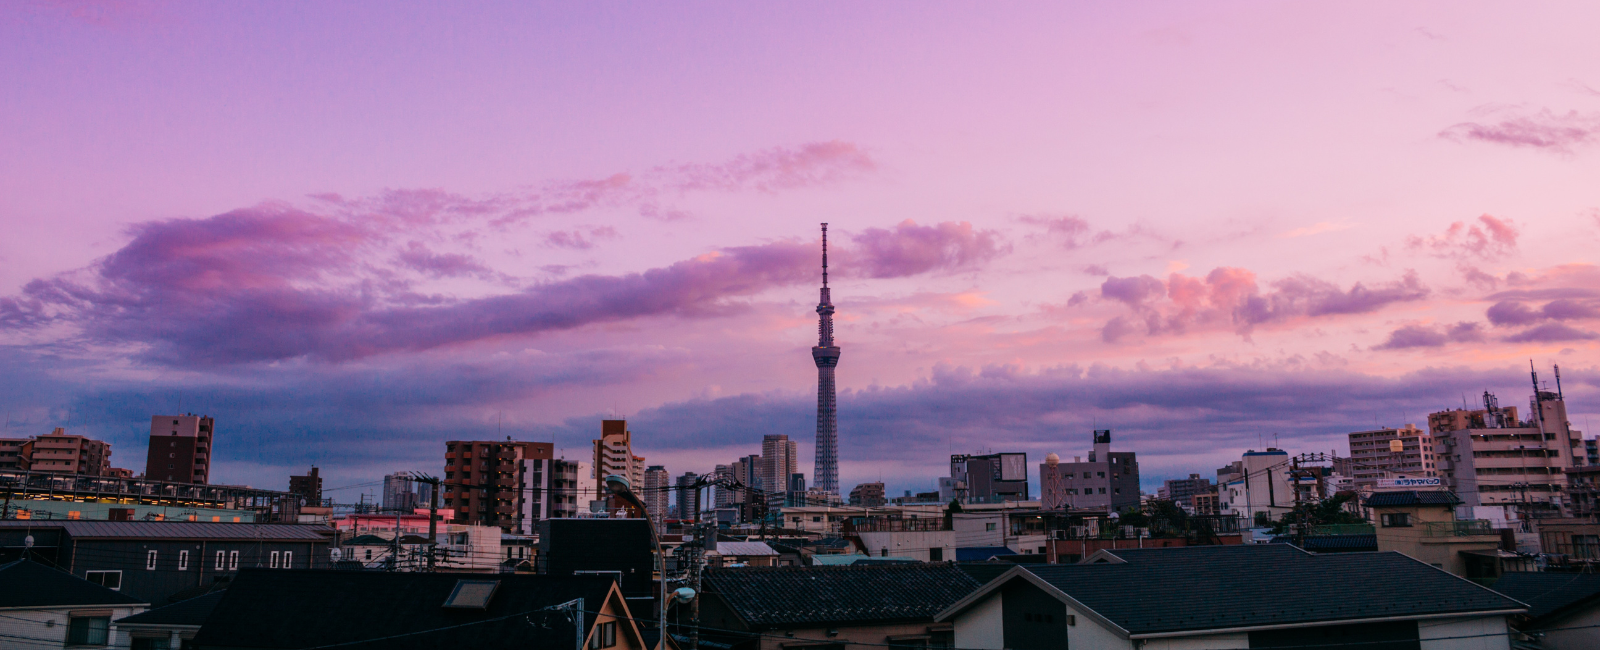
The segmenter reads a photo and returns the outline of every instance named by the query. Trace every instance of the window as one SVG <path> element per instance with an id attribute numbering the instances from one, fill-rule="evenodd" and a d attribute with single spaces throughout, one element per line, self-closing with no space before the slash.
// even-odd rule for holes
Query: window
<path id="1" fill-rule="evenodd" d="M 108 645 L 110 616 L 73 616 L 69 621 L 66 645 Z"/>
<path id="2" fill-rule="evenodd" d="M 270 561 L 269 568 L 278 568 L 279 559 L 280 553 L 276 551 L 272 551 L 270 555 Z"/>
<path id="3" fill-rule="evenodd" d="M 930 562 L 943 562 L 943 548 L 939 547 L 934 547 L 929 549 L 929 558 Z"/>
<path id="4" fill-rule="evenodd" d="M 1409 513 L 1385 513 L 1381 515 L 1381 522 L 1384 527 L 1410 527 L 1411 525 L 1409 517 Z"/>
<path id="5" fill-rule="evenodd" d="M 995 531 L 997 527 L 997 523 L 990 522 L 985 524 L 985 532 L 991 531 Z"/>
<path id="6" fill-rule="evenodd" d="M 237 570 L 238 566 L 239 555 L 239 551 L 229 551 L 228 570 Z"/>
<path id="7" fill-rule="evenodd" d="M 286 550 L 283 554 L 282 568 L 289 569 L 287 568 L 292 568 L 293 559 L 293 553 Z"/>
<path id="8" fill-rule="evenodd" d="M 215 570 L 219 571 L 224 570 L 226 566 L 226 554 L 223 550 L 216 553 Z"/>
<path id="9" fill-rule="evenodd" d="M 133 637 L 131 650 L 176 650 L 171 647 L 169 637 Z"/>
<path id="10" fill-rule="evenodd" d="M 156 568 L 158 552 L 155 550 L 147 550 L 146 565 L 147 570 L 153 570 Z"/>
<path id="11" fill-rule="evenodd" d="M 188 566 L 189 553 L 186 549 L 179 552 L 178 559 L 178 571 L 186 571 Z"/>
<path id="12" fill-rule="evenodd" d="M 1106 494 L 1106 488 L 1102 487 L 1098 489 L 1098 493 L 1101 494 Z"/>
<path id="13" fill-rule="evenodd" d="M 120 584 L 122 575 L 122 571 L 118 570 L 105 570 L 103 571 L 86 571 L 85 575 L 85 579 L 90 582 L 114 590 L 120 590 Z"/>
<path id="14" fill-rule="evenodd" d="M 617 631 L 617 623 L 614 621 L 599 624 L 591 638 L 589 648 L 596 649 L 614 647 L 617 643 L 616 637 Z"/>
<path id="15" fill-rule="evenodd" d="M 371 560 L 372 558 L 372 548 L 371 550 L 370 548 L 365 550 L 365 559 L 367 560 Z"/>

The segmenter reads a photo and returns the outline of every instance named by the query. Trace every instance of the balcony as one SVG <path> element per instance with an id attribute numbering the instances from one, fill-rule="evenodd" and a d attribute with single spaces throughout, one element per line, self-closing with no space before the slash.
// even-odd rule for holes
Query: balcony
<path id="1" fill-rule="evenodd" d="M 1461 520 L 1452 522 L 1426 522 L 1423 526 L 1424 537 L 1459 537 L 1482 536 L 1497 536 L 1498 534 L 1488 520 Z"/>
<path id="2" fill-rule="evenodd" d="M 1375 527 L 1371 524 L 1326 524 L 1313 527 L 1312 535 L 1358 535 L 1363 534 L 1370 535 L 1375 533 Z"/>

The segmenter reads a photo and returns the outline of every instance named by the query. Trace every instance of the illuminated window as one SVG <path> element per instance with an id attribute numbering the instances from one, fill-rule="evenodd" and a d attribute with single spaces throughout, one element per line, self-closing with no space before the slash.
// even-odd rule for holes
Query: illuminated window
<path id="1" fill-rule="evenodd" d="M 186 549 L 182 551 L 179 551 L 178 560 L 178 571 L 186 571 L 188 565 L 189 553 Z"/>

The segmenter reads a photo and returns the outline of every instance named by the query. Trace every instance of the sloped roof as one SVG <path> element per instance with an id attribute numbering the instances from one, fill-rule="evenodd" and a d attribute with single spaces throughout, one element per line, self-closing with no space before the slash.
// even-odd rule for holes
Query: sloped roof
<path id="1" fill-rule="evenodd" d="M 1600 574 L 1549 573 L 1539 572 L 1507 572 L 1495 583 L 1494 590 L 1529 605 L 1528 616 L 1533 627 L 1562 617 L 1585 607 L 1600 604 Z"/>
<path id="2" fill-rule="evenodd" d="M 814 625 L 877 621 L 928 620 L 981 585 L 951 564 L 899 563 L 855 566 L 759 567 L 708 570 L 704 579 L 704 594 L 717 596 L 744 622 L 753 627 L 795 624 Z"/>
<path id="3" fill-rule="evenodd" d="M 767 544 L 763 542 L 751 542 L 717 541 L 716 546 L 716 552 L 725 556 L 774 556 L 780 554 Z"/>
<path id="4" fill-rule="evenodd" d="M 205 622 L 222 598 L 226 591 L 216 591 L 154 609 L 117 620 L 118 624 L 142 625 L 187 626 L 199 627 Z"/>
<path id="5" fill-rule="evenodd" d="M 1311 554 L 1287 543 L 1105 551 L 1122 563 L 1017 566 L 1132 635 L 1353 620 L 1398 616 L 1419 616 L 1523 609 L 1520 602 L 1395 552 Z M 1347 592 L 1354 584 L 1360 587 L 1359 598 L 1330 598 L 1327 594 Z M 947 609 L 942 618 L 956 613 Z"/>
<path id="6" fill-rule="evenodd" d="M 983 561 L 981 562 L 958 562 L 957 567 L 965 573 L 981 584 L 986 584 L 1012 568 L 1016 563 L 1000 561 Z"/>
<path id="7" fill-rule="evenodd" d="M 1400 491 L 1376 492 L 1367 497 L 1363 503 L 1369 507 L 1400 506 L 1455 506 L 1461 503 L 1460 499 L 1454 494 L 1447 490 L 1429 490 L 1425 491 Z"/>
<path id="8" fill-rule="evenodd" d="M 149 604 L 138 599 L 90 582 L 67 572 L 27 559 L 23 559 L 0 565 L 0 608 L 100 606 L 123 606 Z"/>
<path id="9" fill-rule="evenodd" d="M 1359 552 L 1363 551 L 1374 552 L 1378 550 L 1375 534 L 1345 534 L 1343 535 L 1309 535 L 1305 537 L 1301 547 L 1308 551 L 1315 552 Z M 1295 541 L 1292 536 L 1281 536 L 1273 539 L 1271 543 L 1278 544 L 1287 543 L 1291 544 Z"/>
<path id="10" fill-rule="evenodd" d="M 321 540 L 331 538 L 333 529 L 320 525 L 161 521 L 0 520 L 0 527 L 7 528 L 29 527 L 62 529 L 71 537 L 80 539 L 93 538 L 118 539 L 135 538 L 199 539 L 218 540 Z"/>
<path id="11" fill-rule="evenodd" d="M 574 647 L 573 627 L 561 613 L 519 615 L 582 597 L 589 612 L 598 610 L 615 582 L 611 576 L 554 576 L 515 574 L 475 574 L 247 569 L 239 573 L 193 641 L 199 646 L 242 648 L 299 648 L 385 639 L 371 646 L 403 650 L 466 647 L 488 650 L 569 650 Z M 493 580 L 499 583 L 485 609 L 454 609 L 442 607 L 460 580 Z"/>
<path id="12" fill-rule="evenodd" d="M 1000 546 L 994 547 L 969 547 L 956 549 L 956 561 L 961 562 L 973 562 L 989 560 L 997 556 L 1003 556 L 1012 555 L 1017 553 L 1008 547 Z"/>

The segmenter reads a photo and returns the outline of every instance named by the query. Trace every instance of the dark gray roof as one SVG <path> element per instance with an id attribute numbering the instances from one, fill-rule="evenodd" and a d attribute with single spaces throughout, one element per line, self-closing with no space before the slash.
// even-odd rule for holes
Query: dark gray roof
<path id="1" fill-rule="evenodd" d="M 1430 490 L 1426 491 L 1406 491 L 1376 492 L 1367 497 L 1363 504 L 1369 507 L 1398 506 L 1455 506 L 1461 503 L 1460 499 L 1450 491 L 1444 490 Z"/>
<path id="2" fill-rule="evenodd" d="M 1017 563 L 1000 561 L 986 561 L 982 562 L 957 562 L 957 567 L 980 584 L 986 584 L 1012 568 Z"/>
<path id="3" fill-rule="evenodd" d="M 477 650 L 570 650 L 575 646 L 574 627 L 560 612 L 538 612 L 544 608 L 583 597 L 586 611 L 599 611 L 615 580 L 607 576 L 553 576 L 514 574 L 476 574 L 248 569 L 241 571 L 195 637 L 195 644 L 202 647 L 284 649 L 372 641 L 352 649 L 377 648 L 401 650 L 436 650 L 440 648 L 473 648 Z M 461 580 L 491 580 L 499 582 L 485 609 L 450 609 L 442 606 Z M 592 626 L 593 614 L 584 619 Z"/>
<path id="4" fill-rule="evenodd" d="M 652 596 L 655 591 L 652 576 L 656 563 L 649 521 L 645 519 L 598 519 L 573 518 L 569 519 L 547 519 L 540 522 L 540 553 L 545 573 L 552 575 L 571 575 L 575 571 L 620 571 L 623 595 L 630 597 Z"/>
<path id="5" fill-rule="evenodd" d="M 74 575 L 31 560 L 23 559 L 0 565 L 0 608 L 103 606 L 123 606 L 149 604 L 138 599 L 90 582 Z"/>
<path id="6" fill-rule="evenodd" d="M 1110 552 L 1125 563 L 1020 566 L 1132 634 L 1292 624 L 1372 618 L 1522 609 L 1522 603 L 1395 552 L 1311 554 L 1289 544 L 1265 544 L 1118 550 Z M 1357 597 L 1330 596 L 1358 589 Z"/>
<path id="7" fill-rule="evenodd" d="M 1008 547 L 1000 546 L 992 547 L 956 547 L 956 560 L 960 562 L 973 561 L 985 561 L 1000 556 L 1012 555 L 1017 553 Z"/>
<path id="8" fill-rule="evenodd" d="M 913 620 L 930 620 L 936 614 L 978 588 L 980 584 L 954 565 L 902 562 L 893 564 L 795 567 L 755 567 L 709 570 L 703 579 L 704 593 L 718 597 L 746 624 L 757 627 L 791 624 L 833 624 L 851 622 Z"/>
<path id="9" fill-rule="evenodd" d="M 201 626 L 210 615 L 224 595 L 226 591 L 215 591 L 206 594 L 130 616 L 118 620 L 117 624 L 180 626 Z"/>
<path id="10" fill-rule="evenodd" d="M 1495 591 L 1528 604 L 1530 624 L 1535 627 L 1543 623 L 1558 619 L 1585 607 L 1600 604 L 1600 574 L 1510 572 L 1504 574 L 1494 585 Z"/>
<path id="11" fill-rule="evenodd" d="M 1347 534 L 1343 535 L 1309 535 L 1304 538 L 1301 548 L 1313 552 L 1374 552 L 1378 550 L 1375 534 Z M 1294 543 L 1294 538 L 1290 536 L 1281 536 L 1273 539 L 1271 543 Z"/>
<path id="12" fill-rule="evenodd" d="M 329 539 L 333 532 L 331 528 L 317 525 L 163 521 L 0 520 L 0 528 L 10 528 L 61 529 L 74 538 L 160 538 L 175 539 L 280 540 L 284 539 L 307 540 Z"/>

